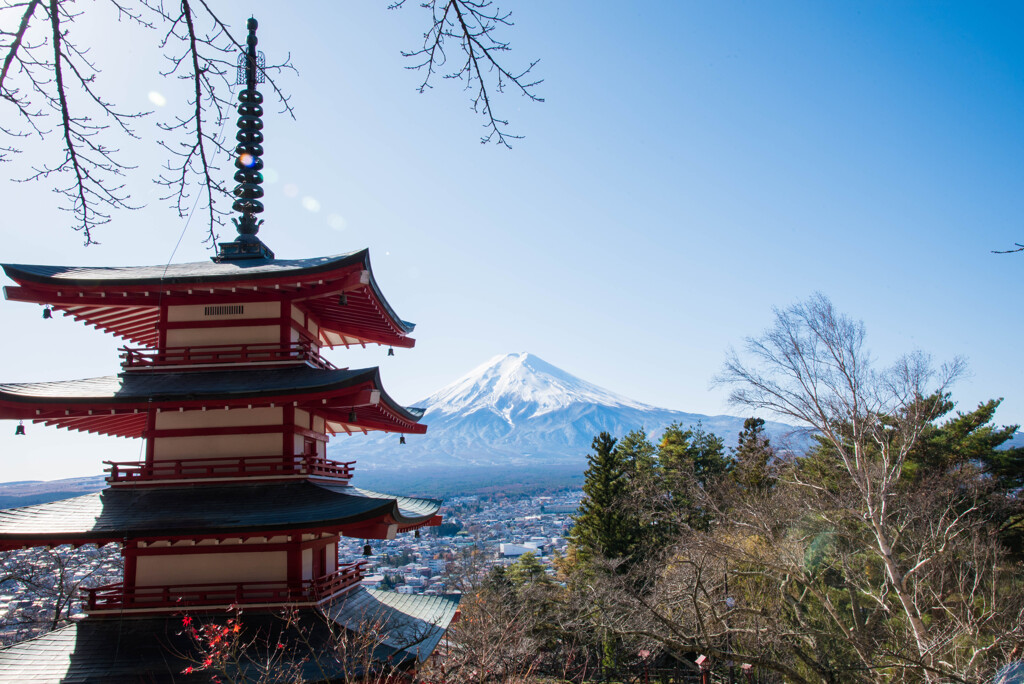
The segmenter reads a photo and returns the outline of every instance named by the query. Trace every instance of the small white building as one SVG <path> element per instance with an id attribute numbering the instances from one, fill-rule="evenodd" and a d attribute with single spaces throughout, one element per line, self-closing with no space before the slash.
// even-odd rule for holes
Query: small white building
<path id="1" fill-rule="evenodd" d="M 368 575 L 363 578 L 360 583 L 363 587 L 370 588 L 379 588 L 385 580 L 384 574 L 374 574 L 372 575 Z"/>
<path id="2" fill-rule="evenodd" d="M 539 555 L 543 555 L 542 545 L 536 542 L 530 541 L 522 544 L 502 543 L 499 546 L 499 554 L 503 557 L 518 557 L 526 553 L 532 553 Z"/>

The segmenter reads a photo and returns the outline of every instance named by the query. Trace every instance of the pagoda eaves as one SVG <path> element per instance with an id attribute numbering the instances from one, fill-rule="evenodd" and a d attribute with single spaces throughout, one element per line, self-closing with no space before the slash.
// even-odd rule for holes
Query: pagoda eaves
<path id="1" fill-rule="evenodd" d="M 128 267 L 81 267 L 3 264 L 4 272 L 19 285 L 4 287 L 6 299 L 35 303 L 51 307 L 106 332 L 150 347 L 167 346 L 167 331 L 191 326 L 168 315 L 167 307 L 213 304 L 243 306 L 247 303 L 288 303 L 296 310 L 279 309 L 255 319 L 242 314 L 216 314 L 219 324 L 237 315 L 239 325 L 278 325 L 282 320 L 326 347 L 377 344 L 402 347 L 413 347 L 416 341 L 409 336 L 415 325 L 398 317 L 381 293 L 372 272 L 368 249 L 348 254 L 295 260 L 267 259 Z"/>
<path id="2" fill-rule="evenodd" d="M 340 534 L 350 537 L 381 539 L 438 523 L 439 500 L 386 495 L 345 485 L 302 481 L 293 483 L 208 485 L 203 487 L 178 486 L 154 488 L 110 488 L 99 493 L 13 509 L 0 510 L 0 550 L 45 545 L 123 542 L 169 541 L 173 544 L 201 539 L 240 540 L 271 538 L 277 535 Z"/>
<path id="3" fill-rule="evenodd" d="M 162 411 L 196 411 L 290 407 L 316 414 L 322 418 L 328 433 L 366 432 L 374 430 L 423 435 L 427 427 L 418 423 L 423 414 L 423 409 L 401 406 L 384 391 L 377 368 L 357 370 L 300 367 L 247 372 L 243 370 L 178 373 L 131 373 L 80 380 L 0 385 L 0 419 L 31 420 L 65 428 L 121 437 L 175 436 L 165 429 L 161 435 L 149 421 Z M 252 427 L 263 432 L 280 432 L 289 426 L 284 422 Z M 204 435 L 201 429 L 192 429 L 178 435 L 195 437 Z"/>

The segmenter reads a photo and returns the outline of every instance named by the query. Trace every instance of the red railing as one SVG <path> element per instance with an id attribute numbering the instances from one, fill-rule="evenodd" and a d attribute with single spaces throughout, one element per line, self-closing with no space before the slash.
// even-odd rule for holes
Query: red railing
<path id="1" fill-rule="evenodd" d="M 141 370 L 174 366 L 209 366 L 243 364 L 260 364 L 265 365 L 297 363 L 309 363 L 318 368 L 333 369 L 338 368 L 322 357 L 317 349 L 308 340 L 287 344 L 272 343 L 268 344 L 217 345 L 185 347 L 171 347 L 163 349 L 143 349 L 124 347 L 119 349 L 123 368 L 127 370 Z"/>
<path id="2" fill-rule="evenodd" d="M 150 463 L 142 462 L 116 462 L 106 461 L 107 482 L 114 483 L 193 479 L 232 479 L 236 478 L 310 476 L 337 479 L 351 479 L 356 461 L 340 462 L 317 456 L 285 456 L 272 456 L 203 458 L 177 460 L 163 460 Z"/>
<path id="3" fill-rule="evenodd" d="M 216 583 L 125 587 L 122 583 L 82 589 L 86 595 L 86 608 L 90 611 L 133 609 L 154 609 L 232 605 L 314 603 L 326 601 L 352 589 L 362 580 L 364 561 L 342 565 L 334 572 L 314 580 L 288 581 L 267 581 L 236 583 Z"/>

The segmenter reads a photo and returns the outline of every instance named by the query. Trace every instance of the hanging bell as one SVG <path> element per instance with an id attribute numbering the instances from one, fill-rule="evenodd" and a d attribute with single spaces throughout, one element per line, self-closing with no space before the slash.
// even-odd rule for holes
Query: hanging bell
<path id="1" fill-rule="evenodd" d="M 351 423 L 355 423 L 357 420 L 357 416 L 356 411 L 353 409 L 349 411 L 348 418 L 348 422 Z"/>
<path id="2" fill-rule="evenodd" d="M 337 302 L 338 306 L 347 306 L 347 295 L 343 293 L 338 296 L 338 298 Z"/>
<path id="3" fill-rule="evenodd" d="M 416 529 L 414 533 L 414 537 L 418 539 L 419 537 L 420 539 L 421 534 L 419 529 Z"/>
<path id="4" fill-rule="evenodd" d="M 363 548 L 363 554 L 361 554 L 365 557 L 368 557 L 372 555 L 372 549 L 370 544 L 366 544 Z"/>
<path id="5" fill-rule="evenodd" d="M 401 437 L 400 435 L 400 442 L 398 442 L 402 445 L 406 444 L 406 440 L 403 434 Z"/>
<path id="6" fill-rule="evenodd" d="M 49 307 L 45 307 L 42 314 L 42 318 L 45 319 L 52 319 L 52 311 Z"/>
<path id="7" fill-rule="evenodd" d="M 389 349 L 387 355 L 388 356 L 395 356 L 393 347 L 389 347 Z"/>
<path id="8" fill-rule="evenodd" d="M 25 428 L 22 422 L 20 420 L 19 423 L 16 427 L 15 432 L 15 436 L 22 436 L 26 434 Z"/>

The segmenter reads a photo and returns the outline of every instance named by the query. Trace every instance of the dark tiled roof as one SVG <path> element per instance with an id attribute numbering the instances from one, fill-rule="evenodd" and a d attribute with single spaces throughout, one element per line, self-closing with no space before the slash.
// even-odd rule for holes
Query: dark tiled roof
<path id="1" fill-rule="evenodd" d="M 234 396 L 252 396 L 295 391 L 299 393 L 337 389 L 369 381 L 379 382 L 378 368 L 351 370 L 332 370 L 299 366 L 294 368 L 267 370 L 239 370 L 181 373 L 143 372 L 78 380 L 11 384 L 0 385 L 0 396 L 6 394 L 27 399 L 97 400 L 134 402 L 141 400 L 224 398 Z"/>
<path id="2" fill-rule="evenodd" d="M 401 525 L 421 524 L 435 515 L 442 502 L 435 500 L 392 496 L 346 486 L 307 481 L 289 483 L 204 485 L 151 488 L 135 487 L 109 488 L 99 493 L 31 506 L 0 510 L 0 543 L 37 544 L 69 538 L 105 540 L 166 535 L 198 535 L 214 532 L 221 534 L 330 527 L 361 522 L 389 514 Z"/>
<path id="3" fill-rule="evenodd" d="M 261 259 L 215 262 L 211 261 L 149 266 L 99 267 L 11 264 L 2 265 L 8 276 L 17 281 L 26 280 L 38 281 L 53 280 L 84 285 L 100 285 L 109 284 L 132 285 L 159 282 L 167 284 L 203 281 L 233 281 L 247 279 L 271 278 L 296 274 L 311 274 L 362 262 L 368 263 L 368 250 L 364 249 L 347 254 L 301 259 Z"/>
<path id="4" fill-rule="evenodd" d="M 389 591 L 365 590 L 351 595 L 345 600 L 330 607 L 327 612 L 332 620 L 352 631 L 359 632 L 361 625 L 371 624 L 380 625 L 385 637 L 381 646 L 395 654 L 407 654 L 421 662 L 429 656 L 443 636 L 455 614 L 461 595 L 435 595 L 401 594 Z"/>
<path id="5" fill-rule="evenodd" d="M 417 422 L 424 413 L 423 409 L 402 407 L 382 390 L 378 368 L 350 370 L 346 369 L 331 370 L 299 366 L 288 369 L 211 371 L 184 373 L 143 372 L 68 381 L 0 384 L 0 400 L 24 403 L 51 403 L 57 401 L 68 404 L 101 402 L 105 404 L 124 402 L 129 404 L 152 400 L 156 402 L 243 398 L 304 394 L 342 389 L 367 382 L 380 389 L 382 401 L 409 421 Z"/>
<path id="6" fill-rule="evenodd" d="M 352 253 L 303 259 L 252 259 L 217 262 L 210 261 L 152 266 L 96 267 L 13 264 L 0 264 L 8 276 L 20 284 L 28 282 L 75 287 L 118 287 L 155 285 L 182 285 L 223 282 L 243 282 L 295 276 L 304 277 L 337 270 L 359 264 L 370 272 L 370 287 L 390 318 L 407 334 L 414 330 L 416 324 L 400 319 L 383 296 L 373 275 L 368 250 L 364 249 Z"/>
<path id="7" fill-rule="evenodd" d="M 181 616 L 162 617 L 86 619 L 42 636 L 0 650 L 0 682 L 9 683 L 153 683 L 208 681 L 206 673 L 181 674 L 186 667 L 199 665 L 202 657 L 194 640 L 184 631 Z M 358 663 L 344 663 L 334 656 L 337 636 L 332 635 L 325 617 L 312 609 L 300 610 L 290 622 L 277 615 L 248 611 L 238 617 L 242 628 L 238 642 L 249 644 L 239 661 L 238 680 L 256 680 L 260 662 L 276 661 L 281 671 L 293 670 L 300 681 L 341 681 L 346 673 L 357 676 Z M 354 631 L 372 621 L 387 624 L 382 643 L 369 643 L 379 662 L 391 657 L 391 663 L 401 668 L 423 660 L 436 645 L 455 612 L 458 597 L 403 596 L 357 588 L 326 609 L 330 619 Z M 224 625 L 231 616 L 195 617 L 192 625 Z M 410 645 L 406 634 L 423 636 Z"/>

